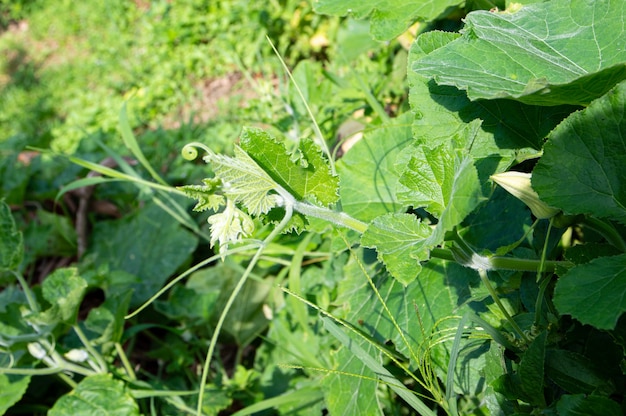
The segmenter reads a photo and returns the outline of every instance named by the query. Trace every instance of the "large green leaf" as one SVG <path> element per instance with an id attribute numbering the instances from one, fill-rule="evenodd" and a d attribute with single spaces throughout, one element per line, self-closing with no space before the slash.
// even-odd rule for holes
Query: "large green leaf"
<path id="1" fill-rule="evenodd" d="M 555 288 L 554 303 L 560 313 L 571 315 L 583 323 L 595 326 L 600 329 L 613 329 L 622 313 L 626 311 L 626 254 L 615 256 L 597 258 L 588 263 L 573 268 L 560 277 Z"/>
<path id="2" fill-rule="evenodd" d="M 442 231 L 449 231 L 461 222 L 476 206 L 480 201 L 480 185 L 478 175 L 470 157 L 464 156 L 442 145 L 432 150 L 423 146 L 408 149 L 410 159 L 400 181 L 406 188 L 398 193 L 399 200 L 415 208 L 423 208 L 440 221 L 436 227 Z"/>
<path id="3" fill-rule="evenodd" d="M 23 238 L 21 233 L 17 229 L 9 206 L 2 200 L 0 200 L 0 235 L 2 236 L 0 239 L 0 272 L 8 270 L 16 270 L 22 261 L 23 255 Z"/>
<path id="4" fill-rule="evenodd" d="M 371 33 L 377 40 L 390 40 L 399 35 L 417 21 L 429 22 L 436 19 L 449 9 L 464 2 L 457 0 L 387 0 L 383 1 L 377 0 L 317 0 L 313 6 L 318 13 L 343 16 L 350 14 L 356 18 L 360 19 L 370 15 L 371 23 Z"/>
<path id="5" fill-rule="evenodd" d="M 461 313 L 464 304 L 470 297 L 470 286 L 477 285 L 478 277 L 474 271 L 454 263 L 440 261 L 436 259 L 431 260 L 423 266 L 418 279 L 407 285 L 403 285 L 388 276 L 385 272 L 375 268 L 366 250 L 358 259 L 354 258 L 345 266 L 343 279 L 338 289 L 339 295 L 336 303 L 344 306 L 346 319 L 354 323 L 358 321 L 361 328 L 379 342 L 384 343 L 388 340 L 392 341 L 396 350 L 413 361 L 418 359 L 418 352 L 428 343 L 437 341 L 442 334 L 436 331 L 456 327 L 458 320 L 453 318 Z M 382 299 L 386 305 L 386 309 L 366 279 L 365 272 L 372 279 Z M 442 368 L 447 367 L 447 362 L 441 361 Z M 398 327 L 392 323 L 392 316 Z M 441 321 L 447 317 L 450 321 Z"/>
<path id="6" fill-rule="evenodd" d="M 373 220 L 362 237 L 361 244 L 365 247 L 376 248 L 379 260 L 384 263 L 391 275 L 401 283 L 407 284 L 413 281 L 421 270 L 420 261 L 428 260 L 430 248 L 435 245 L 432 238 L 432 229 L 426 224 L 420 221 L 414 214 L 386 214 Z"/>
<path id="7" fill-rule="evenodd" d="M 341 185 L 340 190 L 342 209 L 348 214 L 363 221 L 369 221 L 380 215 L 399 212 L 407 208 L 398 201 L 396 194 L 399 185 L 400 167 L 396 162 L 397 158 L 412 140 L 411 125 L 412 118 L 410 113 L 406 113 L 384 126 L 371 131 L 365 132 L 363 137 L 336 163 Z"/>
<path id="8" fill-rule="evenodd" d="M 403 188 L 399 189 L 398 198 L 404 205 L 416 208 L 425 208 L 430 214 L 439 219 L 437 225 L 432 227 L 410 214 L 388 214 L 375 219 L 364 234 L 361 242 L 364 246 L 376 248 L 380 258 L 394 277 L 404 284 L 410 283 L 417 275 L 420 269 L 419 261 L 426 261 L 429 256 L 429 250 L 442 242 L 446 231 L 450 231 L 462 221 L 480 202 L 481 188 L 476 171 L 470 158 L 461 156 L 444 145 L 431 149 L 422 146 L 416 146 L 405 149 L 403 159 L 409 159 L 400 179 Z"/>
<path id="9" fill-rule="evenodd" d="M 90 250 L 95 256 L 96 265 L 108 266 L 109 270 L 122 270 L 138 277 L 139 282 L 127 282 L 125 288 L 119 288 L 125 282 L 117 282 L 115 289 L 112 285 L 106 289 L 113 290 L 134 290 L 131 306 L 136 306 L 151 297 L 163 284 L 186 260 L 196 247 L 198 239 L 191 233 L 183 228 L 165 212 L 153 203 L 149 203 L 139 212 L 119 220 L 99 222 L 94 226 L 93 234 L 94 243 Z"/>
<path id="10" fill-rule="evenodd" d="M 139 409 L 133 398 L 129 395 L 121 381 L 113 380 L 111 376 L 107 374 L 105 375 L 97 375 L 88 377 L 82 380 L 73 391 L 61 397 L 49 411 L 47 415 L 54 416 L 62 416 L 69 415 L 78 416 L 99 415 L 103 416 L 112 415 L 119 415 L 130 416 L 139 415 Z"/>
<path id="11" fill-rule="evenodd" d="M 564 118 L 575 109 L 571 106 L 542 107 L 527 105 L 509 100 L 469 101 L 466 92 L 450 86 L 438 85 L 413 71 L 409 71 L 408 76 L 410 87 L 409 97 L 412 111 L 415 115 L 414 124 L 414 135 L 419 142 L 432 148 L 445 143 L 472 157 L 485 193 L 489 192 L 489 176 L 505 170 L 512 164 L 537 154 L 543 143 L 543 138 Z M 411 47 L 409 62 L 413 62 L 459 38 L 457 34 L 444 32 L 427 32 L 420 36 Z"/>
<path id="12" fill-rule="evenodd" d="M 535 190 L 543 201 L 550 205 L 561 209 L 567 214 L 587 214 L 614 219 L 626 224 L 626 135 L 626 81 L 607 94 L 592 103 L 588 108 L 569 117 L 554 130 L 544 148 L 544 154 L 533 171 L 532 183 Z"/>
<path id="13" fill-rule="evenodd" d="M 526 6 L 515 12 L 494 12 L 478 11 L 469 14 L 466 18 L 462 37 L 435 51 L 413 64 L 412 69 L 421 75 L 433 77 L 438 84 L 452 85 L 467 91 L 470 99 L 512 98 L 530 104 L 552 105 L 565 104 L 577 104 L 584 105 L 603 94 L 626 77 L 626 41 L 624 25 L 626 18 L 626 4 L 621 1 L 555 0 Z"/>

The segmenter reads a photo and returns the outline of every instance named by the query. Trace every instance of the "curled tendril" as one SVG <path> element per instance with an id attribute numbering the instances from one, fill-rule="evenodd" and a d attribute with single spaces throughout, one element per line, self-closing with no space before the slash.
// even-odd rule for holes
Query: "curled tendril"
<path id="1" fill-rule="evenodd" d="M 207 146 L 201 143 L 197 142 L 187 143 L 182 149 L 181 152 L 183 158 L 190 161 L 196 159 L 198 156 L 198 148 L 203 149 L 206 153 L 211 154 L 213 153 Z"/>

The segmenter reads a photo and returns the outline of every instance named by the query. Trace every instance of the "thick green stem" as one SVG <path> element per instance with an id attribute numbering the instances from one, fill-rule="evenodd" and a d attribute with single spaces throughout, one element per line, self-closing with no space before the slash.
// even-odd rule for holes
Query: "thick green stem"
<path id="1" fill-rule="evenodd" d="M 327 221 L 339 226 L 352 229 L 360 233 L 364 233 L 367 229 L 368 225 L 354 218 L 343 212 L 338 212 L 322 207 L 317 206 L 304 202 L 294 201 L 294 210 L 303 214 Z"/>

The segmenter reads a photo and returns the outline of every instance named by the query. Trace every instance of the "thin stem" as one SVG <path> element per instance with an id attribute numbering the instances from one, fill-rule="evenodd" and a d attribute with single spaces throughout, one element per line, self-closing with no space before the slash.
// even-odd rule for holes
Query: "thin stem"
<path id="1" fill-rule="evenodd" d="M 355 73 L 355 77 L 359 86 L 361 90 L 364 94 L 367 102 L 381 119 L 385 123 L 390 122 L 390 117 L 386 112 L 384 108 L 372 93 L 367 85 L 363 79 L 359 74 Z"/>
<path id="2" fill-rule="evenodd" d="M 319 143 L 318 143 L 328 159 L 329 165 L 332 173 L 336 174 L 335 164 L 329 148 L 310 108 L 299 86 L 296 82 L 291 72 L 282 58 L 280 54 L 271 40 L 267 35 L 266 38 L 277 56 L 292 83 L 293 83 L 299 96 L 303 103 L 312 122 L 314 131 L 317 137 Z"/>
<path id="3" fill-rule="evenodd" d="M 527 344 L 531 342 L 530 340 L 511 316 L 501 302 L 495 290 L 491 284 L 488 278 L 486 270 L 480 269 L 478 272 L 481 280 L 487 289 L 490 294 L 492 298 L 507 320 L 518 334 Z"/>
<path id="4" fill-rule="evenodd" d="M 107 373 L 107 366 L 103 358 L 99 352 L 94 349 L 89 340 L 79 326 L 80 325 L 74 325 L 73 328 L 75 332 L 89 353 L 94 357 L 98 364 L 98 373 Z"/>
<path id="5" fill-rule="evenodd" d="M 268 245 L 285 229 L 293 214 L 293 204 L 285 204 L 285 215 L 278 226 L 264 239 L 253 257 L 247 267 L 236 286 L 231 293 L 217 323 L 213 333 L 203 368 L 197 407 L 196 414 L 199 416 L 202 414 L 202 406 L 204 394 L 204 390 L 207 382 L 211 361 L 215 347 L 223 325 L 225 321 L 226 317 L 256 264 L 262 254 L 264 249 Z"/>
<path id="6" fill-rule="evenodd" d="M 258 244 L 252 244 L 229 250 L 225 253 L 215 255 L 207 259 L 188 269 L 183 273 L 175 278 L 166 285 L 137 309 L 124 317 L 125 319 L 129 319 L 137 315 L 163 294 L 185 277 L 210 263 L 219 259 L 223 256 L 247 251 L 258 247 Z"/>
<path id="7" fill-rule="evenodd" d="M 136 381 L 137 379 L 136 375 L 128 359 L 126 354 L 121 345 L 118 341 L 114 345 L 119 357 L 126 372 L 128 376 L 131 381 Z"/>
<path id="8" fill-rule="evenodd" d="M 27 283 L 21 274 L 15 271 L 11 271 L 16 277 L 21 286 L 24 293 L 27 299 L 27 301 L 32 312 L 37 313 L 39 312 L 39 306 L 35 299 L 34 295 Z"/>
<path id="9" fill-rule="evenodd" d="M 546 276 L 543 280 L 542 275 L 544 271 L 545 261 L 547 254 L 547 250 L 549 242 L 549 239 L 553 224 L 553 218 L 551 218 L 548 227 L 542 251 L 540 267 L 537 271 L 537 277 L 536 282 L 541 282 L 539 286 L 539 291 L 535 306 L 535 319 L 534 323 L 535 327 L 538 327 L 540 322 L 542 305 L 546 289 L 550 280 L 550 276 Z"/>

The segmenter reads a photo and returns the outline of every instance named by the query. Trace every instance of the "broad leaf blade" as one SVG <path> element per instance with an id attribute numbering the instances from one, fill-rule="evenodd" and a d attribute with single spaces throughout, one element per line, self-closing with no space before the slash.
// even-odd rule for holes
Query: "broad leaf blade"
<path id="1" fill-rule="evenodd" d="M 289 155 L 283 143 L 278 142 L 263 130 L 249 128 L 244 130 L 241 139 L 241 147 L 258 165 L 269 177 L 292 194 L 296 199 L 301 200 L 307 199 L 328 205 L 338 200 L 338 178 L 331 173 L 328 163 L 317 146 L 310 140 L 301 141 L 298 155 Z M 299 157 L 295 162 L 294 157 Z"/>
<path id="2" fill-rule="evenodd" d="M 59 416 L 71 414 L 77 416 L 84 416 L 97 414 L 102 416 L 113 415 L 139 416 L 139 409 L 133 398 L 129 395 L 121 381 L 113 380 L 109 374 L 91 376 L 83 379 L 73 391 L 61 397 L 49 411 L 47 415 L 54 416 Z"/>
<path id="3" fill-rule="evenodd" d="M 618 416 L 623 415 L 623 410 L 615 401 L 603 396 L 595 395 L 590 395 L 578 394 L 576 395 L 564 395 L 557 401 L 556 408 L 559 415 L 566 416 L 592 415 L 613 416 Z"/>
<path id="4" fill-rule="evenodd" d="M 361 243 L 364 247 L 376 248 L 379 260 L 384 263 L 391 275 L 400 282 L 406 285 L 416 278 L 421 268 L 420 261 L 428 260 L 432 232 L 432 228 L 422 222 L 415 216 L 411 214 L 386 214 L 375 219 L 362 236 Z"/>
<path id="5" fill-rule="evenodd" d="M 623 2 L 615 1 L 556 0 L 525 6 L 515 13 L 479 11 L 471 13 L 466 17 L 463 37 L 435 51 L 413 65 L 413 70 L 424 76 L 434 77 L 438 84 L 451 85 L 467 91 L 470 99 L 512 98 L 530 104 L 550 105 L 567 104 L 586 104 L 603 94 L 626 77 L 626 43 L 624 35 L 624 22 L 626 18 L 626 9 Z"/>
<path id="6" fill-rule="evenodd" d="M 615 219 L 626 225 L 626 147 L 625 143 L 626 131 L 626 82 L 623 82 L 607 95 L 593 102 L 588 108 L 569 117 L 554 130 L 544 148 L 544 154 L 533 171 L 532 183 L 535 190 L 543 201 L 550 205 L 561 209 L 568 214 L 588 214 Z"/>
<path id="7" fill-rule="evenodd" d="M 16 376 L 4 374 L 0 374 L 0 415 L 4 415 L 8 409 L 20 400 L 26 391 L 30 382 L 31 378 L 30 376 Z"/>
<path id="8" fill-rule="evenodd" d="M 98 222 L 95 226 L 93 232 L 94 245 L 89 251 L 94 254 L 96 266 L 106 266 L 111 272 L 121 270 L 137 277 L 136 282 L 127 274 L 117 282 L 113 280 L 114 273 L 107 274 L 107 293 L 134 290 L 131 306 L 136 306 L 151 297 L 163 284 L 185 261 L 190 254 L 195 250 L 198 240 L 192 233 L 183 228 L 157 205 L 150 203 L 137 213 L 118 220 Z"/>
<path id="9" fill-rule="evenodd" d="M 458 0 L 393 0 L 382 1 L 376 0 L 317 0 L 314 6 L 316 12 L 324 14 L 344 16 L 350 14 L 356 18 L 360 19 L 370 15 L 371 23 L 371 33 L 374 38 L 381 40 L 391 40 L 406 30 L 416 21 L 428 22 L 436 19 L 444 14 L 448 9 L 464 3 Z"/>
<path id="10" fill-rule="evenodd" d="M 587 263 L 573 268 L 560 277 L 555 288 L 554 303 L 560 313 L 571 315 L 582 323 L 591 325 L 600 329 L 613 329 L 622 313 L 626 311 L 626 254 L 616 256 L 599 258 Z"/>
<path id="11" fill-rule="evenodd" d="M 576 108 L 571 106 L 544 107 L 532 106 L 509 100 L 470 101 L 465 92 L 454 87 L 439 85 L 410 70 L 408 76 L 410 87 L 410 104 L 415 117 L 413 128 L 417 141 L 431 147 L 452 143 L 454 148 L 473 158 L 485 194 L 489 192 L 489 176 L 505 170 L 512 164 L 537 154 L 543 143 L 543 139 L 555 126 Z M 457 39 L 457 34 L 442 32 L 427 32 L 418 37 L 412 46 L 409 61 L 415 61 Z"/>
<path id="12" fill-rule="evenodd" d="M 235 157 L 230 157 L 219 154 L 212 154 L 206 157 L 216 175 L 222 182 L 222 186 L 224 194 L 236 203 L 240 202 L 245 205 L 249 213 L 253 215 L 259 215 L 269 212 L 276 204 L 276 194 L 269 194 L 276 189 L 278 185 L 273 178 L 256 163 L 244 150 L 239 147 L 234 148 Z"/>
<path id="13" fill-rule="evenodd" d="M 47 277 L 42 284 L 42 294 L 44 298 L 50 305 L 48 309 L 41 313 L 28 319 L 33 322 L 49 324 L 55 324 L 59 322 L 74 323 L 78 310 L 87 286 L 87 282 L 83 278 L 79 276 L 76 268 L 64 268 L 55 270 L 52 274 Z"/>
<path id="14" fill-rule="evenodd" d="M 411 122 L 411 114 L 407 113 L 395 119 L 389 124 L 369 132 L 365 132 L 363 137 L 336 163 L 341 182 L 340 190 L 342 209 L 348 214 L 363 221 L 369 221 L 380 215 L 399 212 L 407 208 L 397 200 L 396 192 L 399 186 L 400 170 L 401 166 L 396 163 L 397 158 L 412 141 Z"/>

